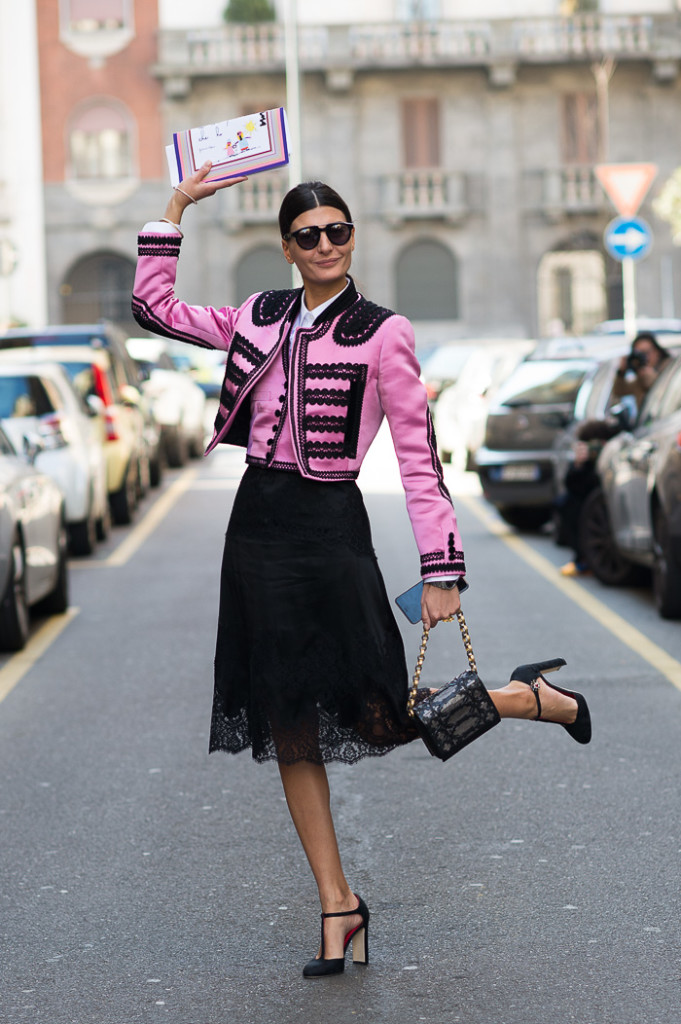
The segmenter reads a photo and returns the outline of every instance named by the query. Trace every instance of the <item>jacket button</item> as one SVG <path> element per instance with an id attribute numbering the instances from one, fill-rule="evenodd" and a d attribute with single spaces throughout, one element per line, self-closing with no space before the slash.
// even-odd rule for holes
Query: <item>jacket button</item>
<path id="1" fill-rule="evenodd" d="M 267 446 L 271 446 L 273 443 L 273 438 L 271 438 L 267 440 Z"/>
<path id="2" fill-rule="evenodd" d="M 279 396 L 278 401 L 282 403 L 285 401 L 286 396 L 283 394 Z"/>

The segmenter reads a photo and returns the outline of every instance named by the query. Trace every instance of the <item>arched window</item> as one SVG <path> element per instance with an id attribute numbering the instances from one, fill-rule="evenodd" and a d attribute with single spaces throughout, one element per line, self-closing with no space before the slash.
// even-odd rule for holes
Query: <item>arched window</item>
<path id="1" fill-rule="evenodd" d="M 96 60 L 105 58 L 121 50 L 130 43 L 134 35 L 133 0 L 59 0 L 60 24 L 60 37 L 63 43 L 79 55 Z"/>
<path id="2" fill-rule="evenodd" d="M 66 323 L 95 323 L 103 318 L 126 326 L 133 322 L 131 311 L 131 297 L 135 272 L 135 262 L 114 252 L 100 252 L 83 257 L 70 270 L 60 290 L 62 298 L 62 320 Z"/>
<path id="3" fill-rule="evenodd" d="M 113 181 L 132 177 L 134 173 L 133 118 L 122 106 L 100 101 L 78 110 L 71 119 L 69 127 L 69 178 L 79 181 Z"/>
<path id="4" fill-rule="evenodd" d="M 268 289 L 278 290 L 292 288 L 292 282 L 291 269 L 284 257 L 282 250 L 268 245 L 263 245 L 255 248 L 246 253 L 238 262 L 235 275 L 236 299 L 237 304 L 241 304 L 252 294 Z"/>
<path id="5" fill-rule="evenodd" d="M 129 0 L 61 0 L 64 23 L 73 32 L 87 32 L 117 29 L 124 27 L 130 15 L 130 5 Z"/>
<path id="6" fill-rule="evenodd" d="M 431 240 L 422 240 L 412 244 L 402 251 L 397 261 L 396 274 L 396 306 L 398 312 L 414 320 L 450 320 L 459 318 L 458 283 L 458 268 L 456 259 L 449 249 L 439 242 Z"/>

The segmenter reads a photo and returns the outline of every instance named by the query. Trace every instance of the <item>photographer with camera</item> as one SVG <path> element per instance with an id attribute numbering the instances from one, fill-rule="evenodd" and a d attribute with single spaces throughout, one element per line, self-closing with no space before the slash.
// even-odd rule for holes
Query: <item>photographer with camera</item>
<path id="1" fill-rule="evenodd" d="M 641 332 L 635 337 L 628 355 L 623 357 L 619 366 L 612 394 L 618 398 L 630 394 L 635 397 L 638 405 L 657 378 L 663 367 L 671 356 L 669 352 L 659 344 L 654 335 L 648 332 Z"/>

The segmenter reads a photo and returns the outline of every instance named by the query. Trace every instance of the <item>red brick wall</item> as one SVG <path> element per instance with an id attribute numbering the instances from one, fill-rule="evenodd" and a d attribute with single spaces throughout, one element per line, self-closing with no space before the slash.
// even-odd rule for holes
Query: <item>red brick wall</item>
<path id="1" fill-rule="evenodd" d="M 75 54 L 62 43 L 59 36 L 59 0 L 36 0 L 41 87 L 44 175 L 45 182 L 62 182 L 65 177 L 67 158 L 67 124 L 70 114 L 77 105 L 93 96 L 107 96 L 124 103 L 137 121 L 137 164 L 142 179 L 158 179 L 165 174 L 160 108 L 161 88 L 148 70 L 156 60 L 156 34 L 158 27 L 158 0 L 135 0 L 134 22 L 135 36 L 125 50 L 104 59 L 100 67 L 93 66 L 89 59 Z"/>

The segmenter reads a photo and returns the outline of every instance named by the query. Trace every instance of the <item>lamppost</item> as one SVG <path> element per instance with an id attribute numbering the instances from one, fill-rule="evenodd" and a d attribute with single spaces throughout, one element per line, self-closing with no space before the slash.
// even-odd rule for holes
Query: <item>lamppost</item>
<path id="1" fill-rule="evenodd" d="M 288 172 L 289 188 L 294 187 L 301 179 L 301 135 L 300 74 L 298 54 L 297 0 L 285 0 L 285 59 L 286 81 L 286 103 L 288 130 L 289 156 Z M 294 287 L 300 287 L 302 282 L 297 268 L 292 264 L 292 282 Z"/>

